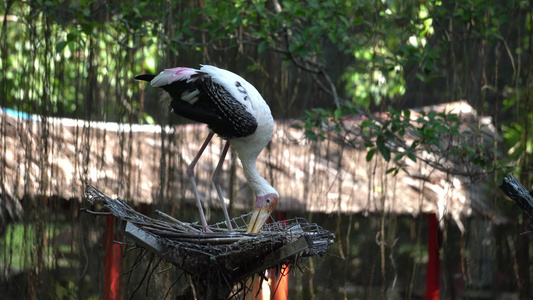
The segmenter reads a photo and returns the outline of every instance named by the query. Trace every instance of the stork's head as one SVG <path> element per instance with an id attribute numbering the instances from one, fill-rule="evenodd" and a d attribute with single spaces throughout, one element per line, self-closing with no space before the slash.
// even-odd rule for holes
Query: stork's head
<path id="1" fill-rule="evenodd" d="M 270 193 L 263 196 L 257 196 L 256 200 L 256 204 L 251 217 L 247 231 L 247 233 L 258 233 L 266 222 L 271 214 L 275 209 L 277 205 L 279 196 L 277 193 Z"/>

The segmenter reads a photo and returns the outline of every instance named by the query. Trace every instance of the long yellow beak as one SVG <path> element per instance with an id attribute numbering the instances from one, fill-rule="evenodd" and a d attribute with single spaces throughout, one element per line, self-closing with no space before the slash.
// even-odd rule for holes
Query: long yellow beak
<path id="1" fill-rule="evenodd" d="M 247 231 L 247 233 L 259 233 L 264 225 L 268 219 L 272 211 L 268 207 L 262 206 L 264 207 L 254 209 L 254 210 L 251 217 Z"/>
<path id="2" fill-rule="evenodd" d="M 268 194 L 266 195 L 257 197 L 255 207 L 251 217 L 247 231 L 247 233 L 259 233 L 273 211 L 276 209 L 278 201 L 278 195 L 272 194 Z"/>

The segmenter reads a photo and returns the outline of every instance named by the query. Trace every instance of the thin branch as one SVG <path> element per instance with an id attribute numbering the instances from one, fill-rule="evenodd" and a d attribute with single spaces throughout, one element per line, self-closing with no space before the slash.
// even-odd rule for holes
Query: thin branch
<path id="1" fill-rule="evenodd" d="M 80 208 L 80 211 L 83 212 L 93 215 L 99 216 L 103 216 L 114 215 L 110 212 L 99 212 L 90 210 L 86 208 Z"/>

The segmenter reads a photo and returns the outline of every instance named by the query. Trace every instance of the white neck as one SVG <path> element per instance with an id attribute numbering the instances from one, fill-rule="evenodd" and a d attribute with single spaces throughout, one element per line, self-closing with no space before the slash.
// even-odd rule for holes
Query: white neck
<path id="1" fill-rule="evenodd" d="M 247 179 L 250 186 L 256 195 L 256 197 L 264 196 L 268 194 L 274 194 L 279 197 L 278 193 L 259 173 L 256 166 L 256 158 L 250 158 L 240 157 L 243 167 L 244 174 Z"/>

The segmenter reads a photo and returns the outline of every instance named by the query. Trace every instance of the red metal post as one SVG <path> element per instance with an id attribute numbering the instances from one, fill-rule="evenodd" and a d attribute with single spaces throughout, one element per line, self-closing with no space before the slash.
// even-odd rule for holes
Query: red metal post
<path id="1" fill-rule="evenodd" d="M 109 300 L 120 299 L 120 283 L 119 276 L 120 272 L 121 256 L 120 245 L 114 243 L 114 216 L 106 216 L 106 228 L 104 238 L 105 248 L 104 267 L 104 299 Z"/>
<path id="2" fill-rule="evenodd" d="M 439 231 L 437 215 L 433 213 L 429 215 L 428 234 L 428 261 L 426 271 L 426 293 L 425 300 L 439 300 L 439 286 L 440 264 L 439 252 L 440 244 L 438 236 L 439 236 Z"/>

